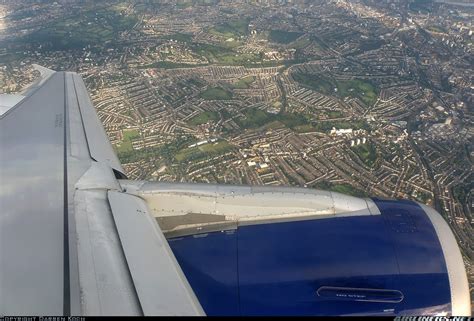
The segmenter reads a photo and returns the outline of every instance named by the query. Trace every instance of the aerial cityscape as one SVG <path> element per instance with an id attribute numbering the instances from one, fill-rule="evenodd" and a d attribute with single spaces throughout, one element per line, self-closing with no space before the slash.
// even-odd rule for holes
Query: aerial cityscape
<path id="1" fill-rule="evenodd" d="M 32 63 L 56 70 L 75 70 L 84 78 L 97 112 L 130 179 L 233 184 L 297 186 L 334 191 L 356 196 L 411 199 L 432 206 L 446 218 L 462 249 L 473 298 L 474 286 L 473 178 L 474 92 L 474 5 L 473 1 L 389 0 L 215 0 L 50 1 L 2 0 L 0 4 L 0 93 L 19 92 L 36 78 Z"/>

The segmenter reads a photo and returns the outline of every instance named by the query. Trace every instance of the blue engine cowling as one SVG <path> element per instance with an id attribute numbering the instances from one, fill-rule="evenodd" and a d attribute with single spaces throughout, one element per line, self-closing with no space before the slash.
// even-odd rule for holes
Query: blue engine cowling
<path id="1" fill-rule="evenodd" d="M 416 203 L 409 201 L 374 200 L 382 215 L 351 216 L 240 226 L 235 229 L 168 239 L 169 243 L 178 261 L 207 315 L 437 315 L 452 315 L 452 296 L 447 264 L 436 229 L 424 209 Z"/>

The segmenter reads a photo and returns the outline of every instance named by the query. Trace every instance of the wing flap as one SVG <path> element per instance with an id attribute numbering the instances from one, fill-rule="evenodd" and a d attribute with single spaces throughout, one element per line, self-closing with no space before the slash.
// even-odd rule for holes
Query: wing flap
<path id="1" fill-rule="evenodd" d="M 177 262 L 162 232 L 154 219 L 150 216 L 145 202 L 141 198 L 128 194 L 115 191 L 108 191 L 108 197 L 122 246 L 144 315 L 204 315 L 202 308 L 187 280 Z"/>

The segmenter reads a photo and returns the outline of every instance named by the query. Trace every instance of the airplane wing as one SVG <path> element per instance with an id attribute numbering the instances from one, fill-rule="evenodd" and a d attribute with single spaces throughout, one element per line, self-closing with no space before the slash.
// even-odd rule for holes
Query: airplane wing
<path id="1" fill-rule="evenodd" d="M 147 182 L 128 180 L 99 120 L 80 76 L 72 72 L 58 72 L 37 66 L 41 73 L 40 80 L 20 95 L 0 96 L 0 313 L 4 315 L 367 315 L 470 315 L 469 288 L 460 250 L 448 225 L 436 211 L 424 205 L 408 201 L 355 198 L 337 193 L 300 188 Z"/>
<path id="2" fill-rule="evenodd" d="M 74 73 L 43 71 L 42 80 L 0 117 L 1 166 L 0 269 L 0 314 L 8 315 L 202 315 L 203 311 L 156 222 L 149 215 L 145 202 L 137 196 L 123 194 L 117 179 L 125 177 L 121 166 L 96 115 L 81 77 Z"/>

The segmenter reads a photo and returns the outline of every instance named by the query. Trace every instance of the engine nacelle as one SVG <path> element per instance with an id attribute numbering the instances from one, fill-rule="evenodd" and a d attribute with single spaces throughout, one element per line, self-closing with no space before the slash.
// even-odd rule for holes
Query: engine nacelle
<path id="1" fill-rule="evenodd" d="M 373 199 L 381 213 L 377 215 L 327 216 L 304 218 L 297 220 L 252 223 L 246 222 L 231 228 L 169 238 L 169 243 L 174 253 L 205 311 L 209 315 L 469 315 L 471 311 L 467 278 L 459 248 L 448 225 L 436 211 L 426 206 L 409 201 L 397 201 Z"/>

